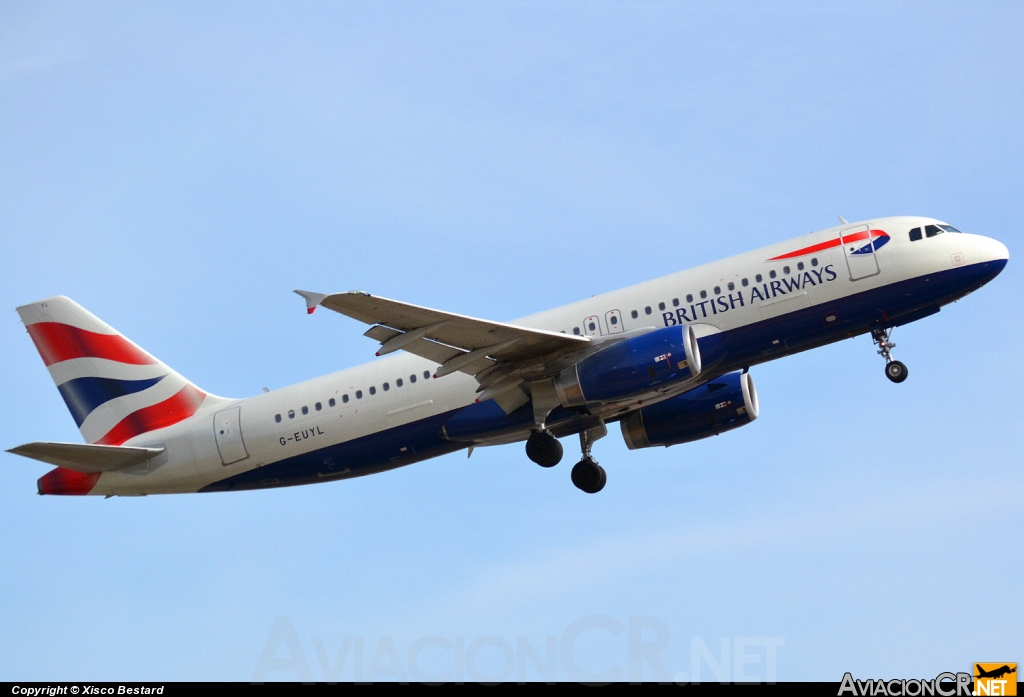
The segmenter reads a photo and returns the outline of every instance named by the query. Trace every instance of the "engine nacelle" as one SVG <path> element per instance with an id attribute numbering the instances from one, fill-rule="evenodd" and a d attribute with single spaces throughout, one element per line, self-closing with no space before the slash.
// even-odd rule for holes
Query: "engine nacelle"
<path id="1" fill-rule="evenodd" d="M 695 378 L 702 370 L 702 349 L 692 327 L 688 325 L 677 325 L 653 331 L 612 344 L 558 374 L 555 384 L 561 403 L 566 406 L 582 406 L 589 403 L 612 401 L 643 393 L 677 380 Z M 715 359 L 725 349 L 719 336 L 709 336 L 699 340 L 706 352 L 709 348 Z"/>
<path id="2" fill-rule="evenodd" d="M 759 411 L 758 399 L 750 373 L 736 373 L 728 374 L 699 387 L 653 405 L 641 408 L 622 419 L 620 423 L 623 437 L 628 448 L 635 449 L 660 445 L 667 446 L 684 443 L 719 434 L 749 423 L 757 418 Z"/>

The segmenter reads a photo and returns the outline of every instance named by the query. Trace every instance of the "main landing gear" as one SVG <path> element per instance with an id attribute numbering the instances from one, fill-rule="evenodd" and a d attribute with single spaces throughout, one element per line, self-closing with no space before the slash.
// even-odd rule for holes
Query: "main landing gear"
<path id="1" fill-rule="evenodd" d="M 583 458 L 571 470 L 571 480 L 575 486 L 586 493 L 597 493 L 603 489 L 607 480 L 606 472 L 593 458 L 591 454 L 593 443 L 607 434 L 607 429 L 602 422 L 599 426 L 579 433 Z M 526 452 L 529 459 L 543 467 L 553 467 L 559 463 L 563 454 L 563 449 L 559 441 L 546 430 L 538 429 L 531 434 L 526 443 Z"/>
<path id="2" fill-rule="evenodd" d="M 908 374 L 908 370 L 905 364 L 892 358 L 891 350 L 897 346 L 890 341 L 892 329 L 875 328 L 871 332 L 873 342 L 879 347 L 878 354 L 882 356 L 886 361 L 885 373 L 887 378 L 894 383 L 900 383 L 907 379 Z"/>
<path id="3" fill-rule="evenodd" d="M 575 486 L 586 493 L 593 494 L 602 490 L 606 484 L 607 478 L 605 470 L 595 461 L 591 455 L 592 446 L 595 441 L 607 434 L 607 428 L 603 425 L 579 433 L 582 453 L 582 459 L 573 468 L 571 474 L 572 481 Z"/>
<path id="4" fill-rule="evenodd" d="M 563 449 L 559 441 L 546 430 L 537 430 L 532 433 L 526 442 L 526 453 L 529 459 L 541 466 L 548 468 L 557 465 L 561 460 L 563 453 Z"/>

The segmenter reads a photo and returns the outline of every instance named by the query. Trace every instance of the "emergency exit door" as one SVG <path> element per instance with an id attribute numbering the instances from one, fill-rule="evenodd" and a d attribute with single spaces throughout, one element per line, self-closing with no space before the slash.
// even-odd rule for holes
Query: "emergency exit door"
<path id="1" fill-rule="evenodd" d="M 605 321 L 608 333 L 613 334 L 624 332 L 622 324 L 620 311 L 616 309 L 608 311 L 605 316 Z"/>

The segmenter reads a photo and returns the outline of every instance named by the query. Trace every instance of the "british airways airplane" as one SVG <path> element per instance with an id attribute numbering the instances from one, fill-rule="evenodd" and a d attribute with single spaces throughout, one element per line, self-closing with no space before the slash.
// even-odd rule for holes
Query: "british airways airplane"
<path id="1" fill-rule="evenodd" d="M 559 464 L 563 450 L 558 438 L 579 435 L 582 457 L 570 472 L 574 486 L 593 494 L 605 487 L 606 471 L 591 457 L 592 445 L 617 421 L 628 449 L 681 444 L 729 431 L 757 419 L 760 405 L 749 367 L 868 332 L 885 362 L 885 375 L 896 384 L 907 379 L 907 367 L 892 357 L 891 330 L 933 314 L 992 280 L 1007 265 L 1008 249 L 995 239 L 964 233 L 938 220 L 916 217 L 888 217 L 840 226 L 505 323 L 454 314 L 354 291 L 332 294 L 299 291 L 310 313 L 320 306 L 371 325 L 365 335 L 381 344 L 376 354 L 387 358 L 244 399 L 220 398 L 201 389 L 65 296 L 57 296 L 16 309 L 87 444 L 35 442 L 8 451 L 57 466 L 38 480 L 39 494 L 118 496 L 259 489 L 345 479 L 384 471 L 463 449 L 525 441 L 527 458 L 546 468 Z"/>

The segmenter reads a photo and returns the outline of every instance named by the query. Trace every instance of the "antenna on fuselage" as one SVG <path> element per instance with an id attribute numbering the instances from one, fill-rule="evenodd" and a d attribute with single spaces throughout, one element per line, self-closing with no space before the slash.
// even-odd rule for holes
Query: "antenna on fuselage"
<path id="1" fill-rule="evenodd" d="M 837 216 L 840 222 L 845 225 L 849 224 L 848 221 L 841 216 Z"/>

